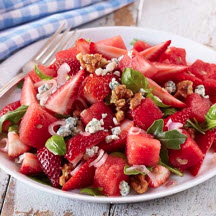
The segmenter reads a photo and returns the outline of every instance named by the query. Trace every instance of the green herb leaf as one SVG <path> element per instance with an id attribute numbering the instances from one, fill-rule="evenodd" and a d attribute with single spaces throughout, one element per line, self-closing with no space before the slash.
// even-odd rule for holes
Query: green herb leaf
<path id="1" fill-rule="evenodd" d="M 0 134 L 2 131 L 2 126 L 5 121 L 8 120 L 13 123 L 15 124 L 18 123 L 25 113 L 28 107 L 29 106 L 22 105 L 24 106 L 21 106 L 15 110 L 13 111 L 8 111 L 7 113 L 0 117 Z"/>
<path id="2" fill-rule="evenodd" d="M 148 93 L 146 97 L 150 98 L 157 106 L 163 108 L 167 108 L 171 106 L 165 104 L 156 97 L 158 96 L 154 96 L 151 91 L 150 93 Z"/>
<path id="3" fill-rule="evenodd" d="M 54 77 L 48 76 L 43 73 L 42 72 L 37 66 L 36 64 L 35 66 L 35 72 L 40 79 L 43 80 L 50 80 Z"/>
<path id="4" fill-rule="evenodd" d="M 56 113 L 55 116 L 55 117 L 59 119 L 63 119 L 71 117 L 70 115 L 65 115 Z"/>
<path id="5" fill-rule="evenodd" d="M 124 153 L 120 152 L 113 152 L 109 155 L 121 158 L 127 161 L 126 155 Z"/>
<path id="6" fill-rule="evenodd" d="M 93 196 L 103 196 L 103 192 L 102 194 L 103 188 L 101 187 L 97 187 L 99 188 L 84 188 L 80 190 L 80 193 L 82 193 Z"/>
<path id="7" fill-rule="evenodd" d="M 17 125 L 11 125 L 8 130 L 10 132 L 14 131 L 14 132 L 18 133 L 19 129 L 19 126 Z"/>
<path id="8" fill-rule="evenodd" d="M 162 109 L 162 111 L 164 114 L 163 118 L 164 117 L 166 117 L 173 114 L 177 112 L 178 111 L 174 108 L 164 108 L 166 109 Z"/>
<path id="9" fill-rule="evenodd" d="M 205 133 L 200 126 L 196 121 L 194 118 L 195 122 L 194 124 L 190 119 L 188 119 L 186 125 L 185 123 L 184 127 L 188 128 L 186 127 L 191 127 L 198 131 L 199 132 L 203 134 L 205 134 Z"/>
<path id="10" fill-rule="evenodd" d="M 49 151 L 53 153 L 55 155 L 64 156 L 66 153 L 66 145 L 63 137 L 56 135 L 53 136 L 47 140 L 45 145 Z"/>
<path id="11" fill-rule="evenodd" d="M 21 80 L 16 86 L 17 88 L 22 89 L 24 82 L 24 80 Z"/>
<path id="12" fill-rule="evenodd" d="M 165 144 L 161 143 L 160 157 L 163 162 L 167 164 L 169 164 L 169 159 L 168 150 Z"/>
<path id="13" fill-rule="evenodd" d="M 51 182 L 50 181 L 47 176 L 43 175 L 39 175 L 37 176 L 28 176 L 29 178 L 33 180 L 39 182 L 37 183 L 41 183 L 47 185 L 52 186 Z"/>
<path id="14" fill-rule="evenodd" d="M 91 39 L 89 38 L 85 40 L 89 43 L 91 42 Z"/>
<path id="15" fill-rule="evenodd" d="M 163 119 L 159 119 L 159 120 L 154 121 L 154 123 L 148 128 L 147 133 L 152 134 L 156 139 L 160 140 L 161 143 L 166 145 L 166 148 L 171 149 L 180 149 L 180 145 L 184 143 L 187 137 L 187 136 L 181 133 L 177 130 L 172 130 L 164 132 L 163 131 L 164 122 Z"/>
<path id="16" fill-rule="evenodd" d="M 131 40 L 133 41 L 130 42 L 130 45 L 134 46 L 133 45 L 139 40 L 135 38 Z"/>
<path id="17" fill-rule="evenodd" d="M 206 115 L 207 118 L 212 120 L 216 120 L 216 104 L 215 104 L 211 106 L 207 114 Z"/>
<path id="18" fill-rule="evenodd" d="M 124 174 L 127 175 L 138 175 L 139 174 L 146 175 L 146 173 L 145 172 L 141 172 L 139 169 L 135 169 L 130 171 L 126 170 L 131 167 L 127 165 L 125 165 L 124 168 Z M 152 167 L 148 167 L 149 171 L 152 171 L 153 168 Z"/>

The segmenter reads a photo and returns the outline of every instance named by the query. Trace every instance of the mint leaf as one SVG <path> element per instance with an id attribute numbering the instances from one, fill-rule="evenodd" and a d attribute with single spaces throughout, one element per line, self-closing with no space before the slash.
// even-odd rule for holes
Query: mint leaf
<path id="1" fill-rule="evenodd" d="M 84 188 L 80 190 L 80 194 L 81 193 L 93 196 L 103 196 L 103 192 L 102 194 L 103 188 L 101 187 L 97 187 L 99 188 Z"/>
<path id="2" fill-rule="evenodd" d="M 126 85 L 127 88 L 131 90 L 135 93 L 140 92 L 138 91 L 142 88 L 146 90 L 148 87 L 148 82 L 144 75 L 141 73 L 137 71 L 130 68 L 125 68 L 121 78 L 122 84 Z"/>
<path id="3" fill-rule="evenodd" d="M 45 145 L 47 149 L 55 155 L 64 156 L 66 153 L 66 145 L 63 137 L 56 135 L 53 136 L 47 140 Z"/>
<path id="4" fill-rule="evenodd" d="M 13 123 L 15 124 L 18 123 L 25 113 L 28 107 L 29 106 L 22 105 L 24 106 L 21 106 L 15 110 L 13 111 L 8 111 L 7 113 L 0 117 L 0 133 L 2 133 L 2 126 L 5 121 L 8 120 Z"/>
<path id="5" fill-rule="evenodd" d="M 127 165 L 125 165 L 124 168 L 124 174 L 127 175 L 137 175 L 139 174 L 146 175 L 146 173 L 142 171 L 142 165 L 135 165 L 133 169 L 133 166 L 131 167 Z M 147 168 L 150 170 L 148 171 L 152 171 L 152 167 Z"/>
<path id="6" fill-rule="evenodd" d="M 9 127 L 8 131 L 10 132 L 14 131 L 14 132 L 18 133 L 19 129 L 19 126 L 17 125 L 13 125 Z"/>
<path id="7" fill-rule="evenodd" d="M 126 155 L 124 153 L 120 152 L 113 152 L 109 155 L 121 158 L 127 161 Z"/>
<path id="8" fill-rule="evenodd" d="M 131 40 L 133 41 L 130 42 L 130 45 L 134 46 L 133 45 L 139 40 L 135 38 Z"/>
<path id="9" fill-rule="evenodd" d="M 173 114 L 177 112 L 178 111 L 174 108 L 167 108 L 163 109 L 164 108 L 161 109 L 164 114 L 163 117 L 166 117 Z"/>
<path id="10" fill-rule="evenodd" d="M 184 175 L 179 169 L 175 168 L 170 165 L 166 165 L 168 164 L 162 162 L 160 158 L 159 164 L 163 166 L 169 170 L 171 172 L 181 177 L 185 176 Z"/>
<path id="11" fill-rule="evenodd" d="M 159 119 L 159 120 L 154 121 L 154 123 L 148 128 L 147 133 L 151 134 L 163 144 L 166 145 L 166 148 L 171 149 L 180 149 L 180 145 L 184 143 L 187 137 L 187 136 L 181 133 L 177 130 L 172 130 L 164 132 L 163 131 L 164 122 L 163 119 Z"/>
<path id="12" fill-rule="evenodd" d="M 42 72 L 37 66 L 36 64 L 35 66 L 35 72 L 40 79 L 43 80 L 50 80 L 54 77 L 48 76 L 43 73 Z"/>

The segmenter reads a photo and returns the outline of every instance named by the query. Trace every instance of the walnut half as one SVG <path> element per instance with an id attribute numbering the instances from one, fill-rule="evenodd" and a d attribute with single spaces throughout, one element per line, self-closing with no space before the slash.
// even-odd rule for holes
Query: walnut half
<path id="1" fill-rule="evenodd" d="M 61 167 L 62 173 L 62 174 L 59 179 L 59 183 L 62 187 L 67 181 L 71 176 L 70 174 L 73 169 L 73 167 L 71 163 L 67 163 L 69 164 L 64 164 L 62 168 Z"/>
<path id="2" fill-rule="evenodd" d="M 142 194 L 146 192 L 148 188 L 148 183 L 145 179 L 145 176 L 141 174 L 137 175 L 130 177 L 131 183 L 130 183 L 132 187 L 137 193 Z"/>
<path id="3" fill-rule="evenodd" d="M 184 80 L 184 81 L 178 83 L 177 86 L 177 91 L 175 95 L 173 96 L 176 97 L 182 97 L 186 98 L 189 95 L 193 93 L 193 82 L 188 80 Z"/>

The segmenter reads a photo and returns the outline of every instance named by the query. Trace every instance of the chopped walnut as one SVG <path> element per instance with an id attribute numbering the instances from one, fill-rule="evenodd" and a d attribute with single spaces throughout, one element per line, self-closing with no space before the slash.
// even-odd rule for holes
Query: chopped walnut
<path id="1" fill-rule="evenodd" d="M 130 105 L 129 109 L 133 110 L 134 109 L 141 104 L 142 99 L 143 97 L 142 98 L 142 93 L 138 92 L 140 93 L 136 93 L 132 99 L 130 101 Z"/>
<path id="2" fill-rule="evenodd" d="M 70 163 L 66 164 L 64 164 L 62 168 L 61 167 L 62 173 L 62 174 L 59 179 L 59 183 L 62 187 L 67 181 L 71 176 L 70 174 L 73 169 L 73 165 Z"/>
<path id="3" fill-rule="evenodd" d="M 186 81 L 179 82 L 177 85 L 177 91 L 175 95 L 173 96 L 178 97 L 182 97 L 186 98 L 189 95 L 193 93 L 193 82 L 188 80 L 184 80 Z"/>
<path id="4" fill-rule="evenodd" d="M 78 53 L 76 57 L 77 59 L 80 63 L 82 68 L 87 70 L 87 71 L 91 73 L 96 72 L 94 71 L 98 68 L 104 68 L 108 63 L 108 61 L 104 58 L 103 58 L 101 54 L 87 54 L 83 55 L 82 53 Z"/>
<path id="5" fill-rule="evenodd" d="M 129 89 L 127 89 L 125 85 L 118 85 L 120 86 L 116 86 L 114 90 L 112 90 L 112 93 L 110 103 L 114 103 L 116 107 L 116 111 L 117 111 L 115 115 L 118 122 L 120 122 L 124 120 L 125 116 L 124 112 L 128 107 L 128 103 L 131 98 L 132 98 L 133 94 L 133 92 Z"/>
<path id="6" fill-rule="evenodd" d="M 146 192 L 148 188 L 148 183 L 145 179 L 145 176 L 141 174 L 138 175 L 130 177 L 131 183 L 130 183 L 132 187 L 137 193 L 142 194 Z"/>

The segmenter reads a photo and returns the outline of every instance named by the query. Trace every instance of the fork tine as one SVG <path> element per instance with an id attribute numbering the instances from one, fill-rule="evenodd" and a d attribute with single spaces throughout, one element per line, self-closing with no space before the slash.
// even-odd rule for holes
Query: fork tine
<path id="1" fill-rule="evenodd" d="M 69 47 L 70 46 L 68 46 L 73 39 L 73 41 L 81 34 L 78 34 L 75 38 L 75 36 L 77 33 L 77 28 L 76 30 L 72 32 L 72 33 L 65 41 L 58 49 L 59 50 L 63 50 Z M 53 63 L 55 59 L 55 51 L 49 58 L 46 62 L 46 65 L 49 65 Z"/>
<path id="2" fill-rule="evenodd" d="M 48 48 L 48 50 L 44 53 L 44 57 L 39 60 L 42 64 L 45 64 L 52 54 L 58 51 L 59 50 L 60 50 L 59 48 L 63 42 L 67 38 L 68 34 L 69 30 L 70 32 L 71 27 L 70 27 L 66 29 L 62 35 L 60 35 L 60 38 L 59 38 L 53 48 L 52 46 Z"/>
<path id="3" fill-rule="evenodd" d="M 32 59 L 32 60 L 37 61 L 44 53 L 48 48 L 54 41 L 55 40 L 57 35 L 62 31 L 65 25 L 65 21 L 63 24 L 61 24 L 57 31 L 52 35 L 46 43 L 42 50 L 39 50 Z"/>

